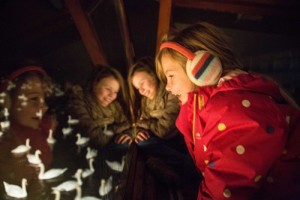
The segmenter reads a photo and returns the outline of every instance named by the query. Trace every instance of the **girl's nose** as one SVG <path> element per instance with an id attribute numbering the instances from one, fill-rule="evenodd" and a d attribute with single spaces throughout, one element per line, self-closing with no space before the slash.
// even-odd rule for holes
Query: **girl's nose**
<path id="1" fill-rule="evenodd" d="M 166 90 L 170 92 L 171 90 L 171 88 L 169 82 L 167 82 L 166 87 L 165 86 Z"/>

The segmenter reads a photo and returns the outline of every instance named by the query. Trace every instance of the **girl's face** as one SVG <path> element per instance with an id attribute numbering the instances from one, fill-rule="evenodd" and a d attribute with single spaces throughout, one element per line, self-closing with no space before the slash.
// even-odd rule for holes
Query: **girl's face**
<path id="1" fill-rule="evenodd" d="M 132 77 L 132 83 L 134 87 L 138 90 L 140 94 L 150 99 L 152 99 L 154 98 L 156 94 L 156 90 L 157 84 L 155 80 L 150 74 L 146 72 L 141 71 L 139 72 L 135 72 Z"/>
<path id="2" fill-rule="evenodd" d="M 188 98 L 188 93 L 193 91 L 195 90 L 195 86 L 189 79 L 185 71 L 181 65 L 168 54 L 163 54 L 161 60 L 162 68 L 167 80 L 166 90 L 170 91 L 172 94 L 177 96 L 183 105 L 186 102 Z"/>
<path id="3" fill-rule="evenodd" d="M 107 106 L 115 100 L 119 91 L 120 87 L 118 80 L 111 76 L 101 79 L 94 88 L 94 94 L 99 104 L 105 107 Z"/>
<path id="4" fill-rule="evenodd" d="M 45 96 L 41 80 L 36 76 L 29 76 L 23 84 L 21 84 L 19 88 L 16 88 L 16 95 L 12 98 L 12 104 L 10 114 L 13 121 L 25 126 L 30 127 L 34 129 L 38 129 L 40 125 L 42 117 L 48 109 L 48 107 L 45 102 Z"/>

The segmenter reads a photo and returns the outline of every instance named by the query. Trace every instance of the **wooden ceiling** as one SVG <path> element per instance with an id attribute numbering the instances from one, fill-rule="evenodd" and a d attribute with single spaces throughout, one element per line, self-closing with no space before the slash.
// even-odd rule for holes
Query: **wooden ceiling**
<path id="1" fill-rule="evenodd" d="M 65 1 L 61 0 L 28 0 L 24 1 L 18 0 L 2 0 L 0 4 L 0 37 L 1 65 L 6 65 L 13 60 L 17 60 L 26 57 L 34 56 L 36 57 L 44 55 L 67 44 L 82 39 L 69 12 L 65 6 Z M 299 35 L 300 16 L 299 12 L 300 4 L 298 0 L 172 0 L 162 0 L 162 2 L 171 1 L 173 6 L 171 19 L 172 23 L 191 23 L 201 20 L 206 20 L 225 27 L 234 28 L 245 29 L 275 33 Z M 159 6 L 159 1 L 155 0 L 123 0 L 128 21 L 130 33 L 133 43 L 134 48 L 143 51 L 142 46 L 147 49 L 141 42 L 142 38 L 149 37 L 149 42 L 156 41 Z M 84 6 L 99 0 L 84 0 Z M 153 49 L 156 45 L 148 44 Z"/>

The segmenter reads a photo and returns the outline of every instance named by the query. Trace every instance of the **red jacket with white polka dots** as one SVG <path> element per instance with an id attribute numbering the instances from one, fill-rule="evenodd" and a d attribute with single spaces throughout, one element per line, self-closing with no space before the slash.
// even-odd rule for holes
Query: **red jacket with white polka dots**
<path id="1" fill-rule="evenodd" d="M 197 167 L 204 177 L 199 188 L 198 199 L 281 199 L 287 199 L 300 192 L 300 115 L 299 110 L 287 104 L 280 93 L 278 85 L 257 75 L 249 74 L 244 74 L 215 86 L 199 87 L 196 92 L 190 93 L 188 100 L 181 108 L 176 124 L 178 128 L 184 136 L 187 147 Z"/>

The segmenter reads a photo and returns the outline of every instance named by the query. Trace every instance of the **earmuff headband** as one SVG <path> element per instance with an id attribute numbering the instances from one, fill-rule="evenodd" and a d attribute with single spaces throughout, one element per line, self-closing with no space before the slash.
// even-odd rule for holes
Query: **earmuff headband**
<path id="1" fill-rule="evenodd" d="M 170 48 L 177 51 L 182 54 L 190 60 L 194 60 L 193 59 L 195 56 L 195 54 L 186 48 L 179 44 L 174 42 L 165 42 L 161 44 L 160 49 L 161 50 L 165 48 Z"/>
<path id="2" fill-rule="evenodd" d="M 187 75 L 191 81 L 195 84 L 199 86 L 213 85 L 217 83 L 222 73 L 222 67 L 221 62 L 218 57 L 215 56 L 211 54 L 207 51 L 205 50 L 201 50 L 197 51 L 194 53 L 190 51 L 190 50 L 179 44 L 175 42 L 165 42 L 161 44 L 160 49 L 161 50 L 165 48 L 170 48 L 184 55 L 188 59 L 185 67 Z"/>
<path id="3" fill-rule="evenodd" d="M 46 74 L 46 71 L 41 68 L 42 67 L 34 66 L 25 66 L 27 67 L 23 67 L 19 69 L 18 69 L 12 73 L 6 78 L 8 80 L 6 81 L 11 81 L 13 80 L 20 75 L 26 72 L 31 71 L 36 71 L 41 73 L 42 74 Z"/>
<path id="4" fill-rule="evenodd" d="M 0 88 L 0 92 L 1 92 L 7 89 L 7 86 L 9 82 L 14 80 L 16 78 L 22 74 L 26 72 L 33 71 L 39 72 L 40 73 L 44 75 L 47 74 L 45 70 L 40 67 L 36 66 L 27 66 L 23 67 L 19 69 L 18 69 L 13 72 L 8 76 L 4 80 L 1 84 Z"/>

